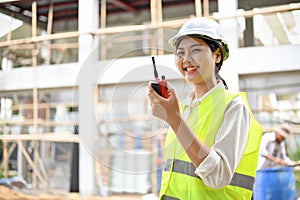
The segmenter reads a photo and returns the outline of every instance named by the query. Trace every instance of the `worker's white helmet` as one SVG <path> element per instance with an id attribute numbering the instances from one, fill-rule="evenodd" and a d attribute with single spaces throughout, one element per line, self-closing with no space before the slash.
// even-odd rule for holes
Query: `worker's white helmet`
<path id="1" fill-rule="evenodd" d="M 213 20 L 202 17 L 198 17 L 196 18 L 192 18 L 185 22 L 176 35 L 169 40 L 170 45 L 175 48 L 176 46 L 177 41 L 183 36 L 193 35 L 201 38 L 205 38 L 209 40 L 214 41 L 220 44 L 220 45 L 222 52 L 224 61 L 228 58 L 229 54 L 229 50 L 227 42 L 224 39 L 221 32 L 221 28 L 220 24 Z"/>

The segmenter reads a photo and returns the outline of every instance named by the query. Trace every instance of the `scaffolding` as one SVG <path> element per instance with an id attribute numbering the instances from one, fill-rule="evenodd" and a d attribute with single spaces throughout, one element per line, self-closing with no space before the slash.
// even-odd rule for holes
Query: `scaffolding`
<path id="1" fill-rule="evenodd" d="M 32 1 L 32 22 L 31 26 L 32 30 L 32 37 L 19 39 L 11 40 L 11 32 L 7 36 L 7 41 L 0 41 L 0 48 L 12 54 L 18 54 L 18 50 L 22 49 L 30 52 L 30 55 L 20 55 L 30 58 L 32 67 L 37 68 L 41 62 L 38 56 L 42 48 L 47 50 L 47 55 L 44 61 L 44 65 L 56 64 L 60 64 L 64 53 L 69 49 L 77 49 L 79 46 L 77 42 L 65 43 L 55 43 L 56 40 L 69 39 L 77 41 L 80 36 L 86 35 L 90 35 L 99 39 L 99 43 L 103 43 L 109 35 L 122 33 L 143 32 L 152 31 L 152 34 L 145 35 L 157 49 L 151 49 L 150 55 L 162 55 L 166 53 L 161 49 L 165 49 L 163 29 L 176 29 L 182 25 L 187 19 L 186 18 L 167 21 L 163 20 L 162 0 L 150 0 L 151 22 L 147 24 L 126 26 L 110 27 L 106 27 L 106 0 L 101 0 L 100 28 L 91 32 L 82 32 L 76 31 L 60 33 L 52 33 L 53 21 L 53 2 L 49 7 L 48 21 L 46 35 L 37 36 L 37 1 Z M 39 93 L 39 88 L 33 87 L 30 93 L 32 93 L 32 103 L 28 104 L 24 104 L 14 105 L 7 108 L 2 104 L 3 113 L 24 109 L 32 110 L 32 118 L 17 120 L 10 119 L 5 115 L 0 122 L 2 133 L 0 137 L 3 147 L 3 159 L 1 165 L 1 169 L 3 169 L 3 176 L 7 178 L 9 175 L 9 160 L 15 148 L 18 147 L 32 169 L 32 181 L 33 189 L 39 188 L 38 183 L 41 183 L 42 187 L 48 191 L 52 191 L 49 184 L 49 178 L 42 160 L 43 159 L 39 153 L 40 143 L 47 142 L 80 143 L 80 137 L 71 131 L 53 132 L 50 127 L 61 126 L 66 126 L 75 127 L 77 123 L 73 120 L 60 122 L 53 121 L 50 116 L 51 109 L 57 108 L 58 103 L 40 102 Z M 235 19 L 241 17 L 249 18 L 259 14 L 268 14 L 280 12 L 291 11 L 300 9 L 300 3 L 256 9 L 245 11 L 241 14 L 235 14 L 228 16 L 222 16 L 210 15 L 209 10 L 209 0 L 195 0 L 195 12 L 194 16 L 202 16 L 218 20 L 227 19 Z M 26 126 L 31 125 L 33 128 L 33 134 L 15 134 L 7 127 L 17 126 Z M 145 39 L 145 36 L 138 37 L 136 36 L 129 36 L 125 38 L 119 38 L 113 41 L 116 43 L 140 40 Z M 23 143 L 27 141 L 32 141 L 34 155 L 29 155 Z M 100 60 L 105 60 L 109 58 L 106 50 L 106 46 L 102 44 L 100 52 Z M 77 102 L 64 102 L 59 104 L 64 107 L 71 108 L 78 108 Z M 58 50 L 60 53 L 57 58 L 55 63 L 51 63 L 51 54 L 52 50 Z M 39 112 L 42 108 L 45 112 L 45 118 L 39 118 Z M 149 120 L 147 116 L 139 116 L 145 121 Z M 46 131 L 40 133 L 40 127 L 44 127 Z M 108 120 L 104 126 L 110 126 Z M 149 148 L 155 148 L 151 144 Z M 9 93 L 9 91 L 4 91 L 4 93 Z M 95 101 L 98 105 L 99 100 Z M 6 94 L 1 96 L 5 98 Z M 124 120 L 130 121 L 129 118 Z"/>

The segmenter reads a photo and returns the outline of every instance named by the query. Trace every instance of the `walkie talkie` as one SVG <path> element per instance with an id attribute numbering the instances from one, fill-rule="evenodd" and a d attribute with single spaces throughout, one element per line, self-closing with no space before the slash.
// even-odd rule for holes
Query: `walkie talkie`
<path id="1" fill-rule="evenodd" d="M 154 74 L 155 80 L 153 81 L 151 81 L 151 85 L 154 90 L 161 96 L 167 99 L 168 98 L 169 98 L 167 83 L 167 81 L 164 75 L 162 76 L 161 77 L 161 81 L 158 77 L 158 73 L 156 68 L 155 59 L 153 55 L 152 57 L 152 61 L 154 69 Z"/>

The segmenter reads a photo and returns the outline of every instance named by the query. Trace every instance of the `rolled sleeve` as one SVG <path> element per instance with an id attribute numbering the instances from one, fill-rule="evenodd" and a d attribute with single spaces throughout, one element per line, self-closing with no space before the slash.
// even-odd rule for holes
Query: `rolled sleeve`
<path id="1" fill-rule="evenodd" d="M 248 132 L 250 124 L 250 114 L 248 109 L 242 97 L 237 97 L 232 100 L 225 111 L 224 118 L 215 139 L 215 144 L 212 146 L 208 155 L 203 161 L 196 169 L 195 172 L 203 181 L 207 186 L 215 188 L 220 188 L 224 187 L 230 183 L 233 176 L 234 172 L 240 161 L 243 156 L 247 144 Z"/>
<path id="2" fill-rule="evenodd" d="M 224 187 L 230 183 L 232 177 L 232 173 L 230 173 L 230 171 L 222 159 L 222 158 L 216 151 L 212 150 L 210 152 L 204 161 L 196 168 L 195 173 L 196 174 L 202 179 L 205 184 L 206 185 L 213 188 L 220 188 Z"/>

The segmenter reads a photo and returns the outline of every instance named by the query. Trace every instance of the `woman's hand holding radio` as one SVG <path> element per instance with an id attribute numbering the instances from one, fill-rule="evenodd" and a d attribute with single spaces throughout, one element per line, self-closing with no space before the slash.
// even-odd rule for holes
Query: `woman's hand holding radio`
<path id="1" fill-rule="evenodd" d="M 175 123 L 180 123 L 181 119 L 181 116 L 179 106 L 179 101 L 174 89 L 171 85 L 172 84 L 168 83 L 168 90 L 169 98 L 165 98 L 159 95 L 153 88 L 150 81 L 149 81 L 148 86 L 148 98 L 149 98 L 152 110 L 152 114 L 157 117 L 165 121 L 170 125 L 174 124 Z"/>

